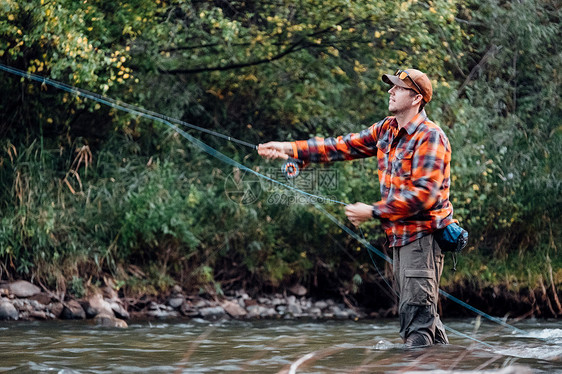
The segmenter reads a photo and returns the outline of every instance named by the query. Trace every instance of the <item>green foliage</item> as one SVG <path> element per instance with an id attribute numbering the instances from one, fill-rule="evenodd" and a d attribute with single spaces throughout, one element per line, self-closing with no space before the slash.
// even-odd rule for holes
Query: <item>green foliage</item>
<path id="1" fill-rule="evenodd" d="M 181 195 L 177 185 L 177 175 L 173 170 L 179 166 L 166 162 L 161 166 L 159 162 L 155 162 L 143 174 L 138 176 L 139 184 L 129 189 L 124 199 L 125 212 L 121 228 L 120 243 L 125 248 L 135 248 L 140 245 L 144 245 L 149 248 L 158 248 L 171 239 L 177 241 L 186 243 L 191 249 L 199 243 L 191 231 L 195 218 L 189 213 L 198 205 L 201 194 L 192 186 L 185 198 Z M 128 253 L 119 253 L 126 259 Z"/>
<path id="2" fill-rule="evenodd" d="M 436 0 L 347 2 L 343 0 L 286 2 L 204 2 L 131 0 L 127 1 L 5 0 L 0 5 L 0 62 L 169 115 L 252 142 L 343 134 L 364 128 L 387 114 L 387 88 L 379 77 L 400 67 L 415 66 L 431 76 L 435 94 L 426 111 L 448 134 L 453 148 L 452 196 L 456 216 L 470 232 L 470 252 L 461 262 L 458 274 L 444 274 L 447 282 L 481 278 L 483 282 L 536 283 L 540 276 L 549 282 L 547 262 L 553 266 L 553 282 L 560 284 L 561 198 L 561 98 L 560 6 L 550 0 L 517 2 Z M 270 187 L 251 205 L 230 200 L 226 186 L 238 173 L 190 146 L 177 134 L 161 126 L 48 87 L 1 73 L 0 140 L 0 277 L 38 277 L 53 285 L 67 279 L 69 292 L 84 293 L 84 280 L 111 275 L 125 292 L 159 293 L 177 282 L 189 289 L 220 294 L 225 287 L 279 287 L 297 282 L 327 290 L 359 291 L 370 259 L 351 238 L 309 204 L 270 202 L 269 198 L 284 191 Z M 317 192 L 345 202 L 378 200 L 377 164 L 373 159 L 327 166 L 338 175 L 338 189 L 320 188 Z M 256 169 L 278 168 L 233 145 L 201 134 L 195 134 L 236 160 Z M 378 244 L 385 239 L 379 225 L 374 221 L 364 226 L 369 239 Z M 325 206 L 329 213 L 346 220 L 340 206 Z M 318 276 L 329 281 L 318 286 Z"/>
<path id="3" fill-rule="evenodd" d="M 158 69 L 158 73 L 150 83 L 154 89 L 145 94 L 159 102 L 162 97 L 158 92 L 166 92 L 167 98 L 182 96 L 184 100 L 166 105 L 179 113 L 186 112 L 201 122 L 227 129 L 235 136 L 242 133 L 247 138 L 261 139 L 265 136 L 307 136 L 328 131 L 341 131 L 341 125 L 365 121 L 374 112 L 378 118 L 385 113 L 386 100 L 381 101 L 387 91 L 380 83 L 380 75 L 398 66 L 416 65 L 441 78 L 435 81 L 436 85 L 446 84 L 447 77 L 441 73 L 449 51 L 438 47 L 445 43 L 453 48 L 462 45 L 464 38 L 458 24 L 454 22 L 456 2 L 438 1 L 432 6 L 415 2 L 350 2 L 334 0 L 326 2 L 273 3 L 232 1 L 228 3 L 191 3 L 171 1 L 165 12 L 166 18 L 145 37 L 151 40 L 149 54 L 140 56 L 144 64 L 150 64 Z M 435 32 L 438 37 L 428 37 Z"/>
<path id="4" fill-rule="evenodd" d="M 74 296 L 78 298 L 84 297 L 86 293 L 85 291 L 84 282 L 82 278 L 75 276 L 73 276 L 68 285 L 68 292 Z"/>
<path id="5" fill-rule="evenodd" d="M 32 73 L 40 74 L 102 94 L 117 96 L 123 98 L 129 96 L 134 85 L 133 81 L 139 82 L 131 67 L 131 44 L 141 34 L 149 19 L 153 17 L 157 7 L 153 1 L 132 1 L 125 3 L 116 3 L 112 1 L 90 2 L 79 2 L 71 0 L 58 0 L 54 1 L 34 0 L 23 1 L 5 0 L 0 6 L 0 61 L 11 66 L 17 67 Z M 34 130 L 35 136 L 40 132 L 37 125 L 45 127 L 40 131 L 60 133 L 67 131 L 74 125 L 78 127 L 78 131 L 84 131 L 83 125 L 75 122 L 78 118 L 84 122 L 85 108 L 93 112 L 101 108 L 99 104 L 86 103 L 83 99 L 59 92 L 51 92 L 55 89 L 45 85 L 41 86 L 9 76 L 0 82 L 0 88 L 6 101 L 3 105 L 5 109 L 0 126 L 0 134 Z M 43 100 L 25 100 L 26 95 L 41 95 Z M 61 110 L 53 110 L 52 105 L 57 105 Z M 21 128 L 22 121 L 30 125 Z M 24 99 L 26 105 L 19 105 Z"/>
<path id="6" fill-rule="evenodd" d="M 467 63 L 472 66 L 472 73 L 463 81 L 464 97 L 455 101 L 452 138 L 454 153 L 454 172 L 453 195 L 458 211 L 475 234 L 472 245 L 492 248 L 500 257 L 516 251 L 521 253 L 529 249 L 535 250 L 539 247 L 546 247 L 556 251 L 554 244 L 560 240 L 560 230 L 552 230 L 553 225 L 560 225 L 561 187 L 562 168 L 556 159 L 562 150 L 558 128 L 562 117 L 562 102 L 559 95 L 562 64 L 559 45 L 560 29 L 557 25 L 561 13 L 547 2 L 530 1 L 504 4 L 498 2 L 474 3 L 478 10 L 471 22 L 470 32 L 474 32 L 474 51 L 468 55 Z"/>

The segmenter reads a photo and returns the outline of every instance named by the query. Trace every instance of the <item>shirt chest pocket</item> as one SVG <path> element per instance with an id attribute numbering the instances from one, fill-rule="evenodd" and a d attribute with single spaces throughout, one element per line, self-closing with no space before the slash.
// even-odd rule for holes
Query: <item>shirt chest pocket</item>
<path id="1" fill-rule="evenodd" d="M 395 156 L 392 163 L 392 174 L 397 177 L 403 178 L 407 178 L 411 177 L 412 173 L 413 150 L 404 149 L 406 150 L 397 149 Z"/>
<path id="2" fill-rule="evenodd" d="M 378 167 L 379 171 L 381 172 L 388 168 L 390 145 L 387 140 L 379 140 L 376 145 L 378 149 L 377 155 Z"/>

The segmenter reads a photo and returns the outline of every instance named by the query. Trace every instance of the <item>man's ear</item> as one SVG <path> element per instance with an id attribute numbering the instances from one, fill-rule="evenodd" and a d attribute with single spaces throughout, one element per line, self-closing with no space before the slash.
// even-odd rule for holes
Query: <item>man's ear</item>
<path id="1" fill-rule="evenodd" d="M 417 94 L 412 102 L 412 106 L 415 106 L 420 105 L 422 100 L 423 100 L 423 96 L 421 94 Z"/>

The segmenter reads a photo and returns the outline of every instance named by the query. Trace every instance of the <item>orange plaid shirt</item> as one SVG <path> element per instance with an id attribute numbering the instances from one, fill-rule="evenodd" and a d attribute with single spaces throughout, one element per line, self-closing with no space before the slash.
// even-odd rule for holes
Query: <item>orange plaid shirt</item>
<path id="1" fill-rule="evenodd" d="M 304 161 L 315 162 L 326 162 L 356 159 L 377 156 L 378 162 L 378 175 L 380 184 L 381 200 L 373 204 L 373 216 L 380 219 L 388 237 L 390 246 L 397 247 L 405 245 L 453 222 L 453 207 L 449 200 L 451 148 L 448 139 L 440 127 L 430 121 L 423 110 L 399 131 L 395 117 L 388 117 L 366 129 L 358 133 L 353 133 L 335 138 L 314 138 L 307 140 L 292 142 L 294 157 Z"/>

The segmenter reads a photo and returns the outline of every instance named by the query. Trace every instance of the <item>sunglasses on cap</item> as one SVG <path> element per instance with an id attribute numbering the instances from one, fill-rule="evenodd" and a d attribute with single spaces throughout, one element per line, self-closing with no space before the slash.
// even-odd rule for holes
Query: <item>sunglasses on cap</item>
<path id="1" fill-rule="evenodd" d="M 425 95 L 422 93 L 424 92 L 416 82 L 411 77 L 407 71 L 402 70 L 398 69 L 395 74 L 399 79 L 404 81 L 407 77 L 417 89 L 418 91 L 417 93 L 423 95 L 421 96 Z"/>

